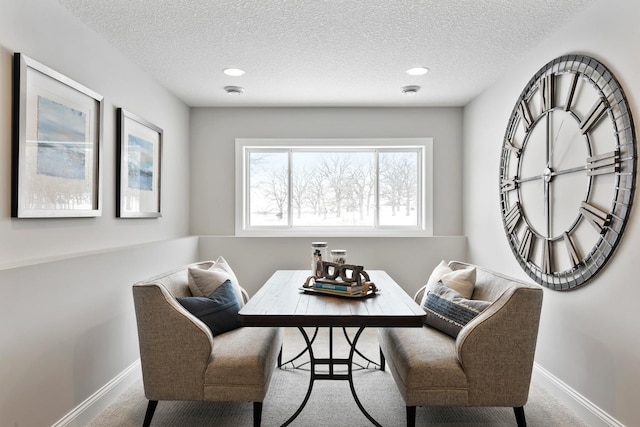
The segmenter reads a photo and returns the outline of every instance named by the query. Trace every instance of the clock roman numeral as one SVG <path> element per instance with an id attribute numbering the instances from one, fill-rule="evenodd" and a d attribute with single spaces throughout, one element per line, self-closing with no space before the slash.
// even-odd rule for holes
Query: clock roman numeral
<path id="1" fill-rule="evenodd" d="M 544 240 L 543 249 L 542 265 L 541 269 L 543 273 L 547 274 L 551 274 L 553 270 L 552 264 L 553 260 L 551 246 L 551 241 L 546 239 Z"/>
<path id="2" fill-rule="evenodd" d="M 555 87 L 554 82 L 555 82 L 553 74 L 545 76 L 542 80 L 540 84 L 541 104 L 542 112 L 551 110 L 554 106 L 554 95 Z"/>
<path id="3" fill-rule="evenodd" d="M 575 93 L 579 76 L 578 74 L 573 74 L 572 82 L 571 82 L 569 90 L 565 104 L 565 111 L 569 111 L 571 107 Z"/>
<path id="4" fill-rule="evenodd" d="M 504 144 L 505 148 L 506 148 L 511 151 L 518 157 L 519 157 L 522 151 L 522 149 L 517 147 L 509 140 L 505 140 Z"/>
<path id="5" fill-rule="evenodd" d="M 563 238 L 568 252 L 569 258 L 571 263 L 574 267 L 579 264 L 581 260 L 576 249 L 574 244 L 571 238 L 567 232 L 563 232 Z"/>
<path id="6" fill-rule="evenodd" d="M 513 233 L 517 225 L 522 218 L 522 212 L 520 208 L 520 205 L 517 201 L 508 212 L 505 216 L 505 225 L 509 233 Z"/>
<path id="7" fill-rule="evenodd" d="M 502 179 L 501 184 L 501 192 L 505 193 L 516 189 L 517 187 L 516 177 L 512 178 L 514 179 Z"/>
<path id="8" fill-rule="evenodd" d="M 525 100 L 522 100 L 518 106 L 518 113 L 520 117 L 523 121 L 524 123 L 525 131 L 528 132 L 533 122 L 533 118 L 530 111 L 528 106 Z"/>
<path id="9" fill-rule="evenodd" d="M 531 254 L 533 246 L 533 233 L 529 227 L 526 227 L 521 241 L 519 246 L 518 251 L 521 257 L 526 260 L 529 261 Z"/>
<path id="10" fill-rule="evenodd" d="M 591 176 L 619 172 L 620 168 L 620 153 L 618 149 L 611 152 L 587 158 L 587 165 L 588 175 Z"/>
<path id="11" fill-rule="evenodd" d="M 595 230 L 601 234 L 604 233 L 606 227 L 610 224 L 611 220 L 611 215 L 606 213 L 592 205 L 582 201 L 580 209 L 579 210 L 583 217 L 593 226 Z"/>
<path id="12" fill-rule="evenodd" d="M 607 102 L 604 98 L 600 98 L 593 106 L 582 121 L 580 123 L 580 130 L 582 134 L 589 132 L 591 128 L 595 125 L 607 110 Z"/>

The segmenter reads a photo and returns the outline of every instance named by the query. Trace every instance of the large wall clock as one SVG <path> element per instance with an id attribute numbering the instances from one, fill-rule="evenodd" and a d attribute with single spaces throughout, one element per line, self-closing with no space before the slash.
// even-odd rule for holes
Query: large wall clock
<path id="1" fill-rule="evenodd" d="M 554 290 L 569 290 L 585 284 L 605 266 L 619 243 L 629 216 L 634 195 L 636 174 L 636 136 L 631 111 L 621 86 L 611 72 L 600 62 L 590 57 L 578 55 L 558 57 L 540 69 L 527 84 L 518 99 L 509 120 L 502 146 L 500 164 L 500 204 L 504 228 L 512 251 L 523 269 L 538 283 Z"/>

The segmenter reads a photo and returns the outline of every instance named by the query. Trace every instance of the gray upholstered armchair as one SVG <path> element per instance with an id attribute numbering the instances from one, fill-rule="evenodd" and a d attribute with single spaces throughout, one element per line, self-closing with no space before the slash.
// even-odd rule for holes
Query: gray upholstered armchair
<path id="1" fill-rule="evenodd" d="M 145 395 L 149 402 L 143 426 L 149 426 L 159 400 L 228 401 L 253 401 L 254 426 L 260 426 L 262 406 L 282 343 L 282 330 L 278 328 L 239 328 L 214 336 L 207 326 L 183 307 L 175 298 L 191 296 L 188 283 L 188 266 L 184 268 L 133 285 L 133 293 L 137 322 L 142 370 Z M 206 262 L 192 265 L 205 269 L 214 263 Z"/>
<path id="2" fill-rule="evenodd" d="M 382 360 L 389 361 L 389 368 L 407 407 L 407 426 L 415 426 L 416 406 L 480 406 L 513 407 L 519 427 L 526 426 L 523 406 L 527 403 L 534 358 L 543 294 L 542 287 L 522 282 L 476 266 L 476 280 L 471 299 L 484 300 L 492 303 L 463 327 L 455 339 L 426 324 L 421 328 L 381 328 L 378 335 Z M 454 271 L 471 266 L 460 262 L 450 262 L 449 267 Z M 423 287 L 416 295 L 415 300 L 420 303 L 425 291 Z"/>

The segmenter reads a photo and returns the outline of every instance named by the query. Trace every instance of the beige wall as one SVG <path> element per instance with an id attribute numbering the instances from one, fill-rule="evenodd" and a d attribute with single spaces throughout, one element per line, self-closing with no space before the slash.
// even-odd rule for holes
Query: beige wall
<path id="1" fill-rule="evenodd" d="M 465 108 L 464 119 L 464 228 L 469 240 L 470 261 L 523 278 L 528 278 L 518 265 L 510 250 L 501 224 L 497 181 L 502 140 L 511 111 L 522 89 L 538 69 L 555 57 L 571 53 L 591 55 L 605 63 L 617 77 L 625 90 L 638 126 L 640 118 L 640 60 L 637 43 L 640 38 L 640 3 L 627 0 L 605 0 L 575 16 L 575 20 L 536 49 L 528 53 L 526 59 L 515 63 L 499 81 Z M 636 273 L 638 246 L 640 235 L 640 212 L 637 206 L 632 209 L 630 222 L 617 252 L 604 271 L 589 284 L 572 292 L 546 291 L 536 360 L 538 364 L 580 397 L 593 411 L 583 414 L 594 422 L 616 425 L 616 421 L 628 426 L 640 425 L 640 408 L 637 403 L 640 374 L 637 364 L 640 359 L 640 342 L 637 331 L 640 315 L 636 307 L 640 294 Z M 579 409 L 580 405 L 570 399 L 568 403 Z"/>

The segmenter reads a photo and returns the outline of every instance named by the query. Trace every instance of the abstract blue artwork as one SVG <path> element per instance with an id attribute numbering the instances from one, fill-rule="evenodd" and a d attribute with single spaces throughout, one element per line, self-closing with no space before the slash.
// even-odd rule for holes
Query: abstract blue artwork
<path id="1" fill-rule="evenodd" d="M 139 137 L 130 134 L 128 137 L 128 187 L 134 189 L 148 191 L 153 191 L 153 164 L 154 160 L 153 153 L 153 143 Z"/>
<path id="2" fill-rule="evenodd" d="M 84 180 L 86 172 L 87 142 L 86 132 L 87 114 L 42 96 L 38 96 L 37 143 L 37 174 L 62 178 Z"/>

